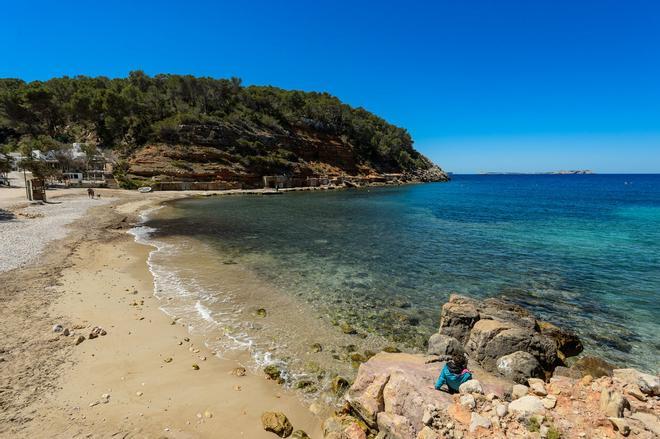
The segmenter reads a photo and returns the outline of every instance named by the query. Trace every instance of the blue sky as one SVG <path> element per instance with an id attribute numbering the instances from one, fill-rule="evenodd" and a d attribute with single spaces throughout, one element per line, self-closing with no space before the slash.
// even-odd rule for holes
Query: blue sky
<path id="1" fill-rule="evenodd" d="M 456 172 L 503 171 L 535 171 L 585 167 L 600 172 L 660 172 L 660 2 L 650 0 L 546 1 L 450 1 L 407 2 L 315 1 L 115 1 L 81 2 L 2 1 L 3 20 L 0 29 L 0 77 L 19 77 L 30 81 L 64 75 L 124 76 L 131 70 L 141 69 L 148 73 L 182 73 L 218 77 L 240 76 L 246 84 L 269 84 L 286 88 L 328 91 L 354 106 L 363 106 L 411 132 L 417 148 L 448 170 Z"/>

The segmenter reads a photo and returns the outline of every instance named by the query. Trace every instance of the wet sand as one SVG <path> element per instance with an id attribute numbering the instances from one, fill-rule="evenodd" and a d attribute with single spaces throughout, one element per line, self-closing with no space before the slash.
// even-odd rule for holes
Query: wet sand
<path id="1" fill-rule="evenodd" d="M 112 199 L 108 205 L 93 207 L 71 225 L 67 237 L 48 244 L 42 256 L 27 266 L 0 274 L 0 280 L 5 286 L 1 294 L 0 328 L 3 342 L 0 346 L 0 437 L 226 437 L 271 438 L 276 436 L 261 429 L 260 416 L 264 410 L 284 411 L 296 429 L 303 429 L 313 437 L 320 437 L 320 421 L 298 397 L 258 374 L 232 375 L 231 371 L 247 359 L 239 356 L 219 359 L 182 325 L 159 310 L 160 302 L 153 295 L 153 280 L 145 262 L 150 248 L 136 243 L 126 232 L 138 211 L 161 201 L 188 195 L 184 193 L 165 193 L 141 195 L 120 191 L 102 191 L 104 198 Z M 104 328 L 108 335 L 88 340 L 89 333 L 95 325 Z M 51 330 L 56 323 L 72 331 L 68 337 Z M 74 342 L 80 334 L 87 338 L 78 345 Z M 75 197 L 84 195 L 66 192 Z"/>

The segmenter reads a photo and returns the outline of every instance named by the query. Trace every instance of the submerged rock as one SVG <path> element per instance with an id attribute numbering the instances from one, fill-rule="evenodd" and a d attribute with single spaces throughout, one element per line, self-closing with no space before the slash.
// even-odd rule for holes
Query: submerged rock
<path id="1" fill-rule="evenodd" d="M 279 436 L 284 438 L 288 437 L 292 434 L 293 428 L 289 420 L 283 413 L 279 412 L 264 412 L 261 417 L 262 426 L 264 430 L 271 432 Z"/>
<path id="2" fill-rule="evenodd" d="M 586 356 L 578 359 L 571 367 L 571 369 L 579 372 L 583 376 L 590 375 L 594 378 L 599 378 L 603 376 L 612 376 L 612 371 L 614 370 L 615 366 L 598 357 L 590 356 Z"/>
<path id="3" fill-rule="evenodd" d="M 541 399 L 536 396 L 531 395 L 527 395 L 513 401 L 509 404 L 508 409 L 510 412 L 516 414 L 520 416 L 526 416 L 538 414 L 542 414 L 545 412 L 545 408 L 542 403 Z"/>

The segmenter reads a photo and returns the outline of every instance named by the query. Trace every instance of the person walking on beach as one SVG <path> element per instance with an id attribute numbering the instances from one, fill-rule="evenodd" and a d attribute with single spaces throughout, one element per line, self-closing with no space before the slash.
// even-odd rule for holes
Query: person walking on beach
<path id="1" fill-rule="evenodd" d="M 95 193 L 93 189 L 92 188 L 88 188 L 87 190 L 88 198 L 94 199 Z"/>
<path id="2" fill-rule="evenodd" d="M 452 394 L 458 392 L 460 385 L 472 379 L 472 373 L 467 368 L 467 360 L 464 354 L 458 354 L 460 355 L 455 355 L 446 363 L 439 376 L 435 384 L 435 389 L 440 390 L 443 385 L 447 385 L 448 393 Z"/>

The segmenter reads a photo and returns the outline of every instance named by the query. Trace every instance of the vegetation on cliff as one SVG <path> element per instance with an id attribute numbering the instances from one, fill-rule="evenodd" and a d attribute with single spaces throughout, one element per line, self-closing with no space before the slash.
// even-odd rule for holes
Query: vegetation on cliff
<path id="1" fill-rule="evenodd" d="M 6 149 L 53 149 L 59 145 L 74 142 L 91 142 L 104 149 L 113 149 L 122 157 L 133 157 L 146 146 L 161 145 L 175 156 L 168 165 L 185 169 L 188 161 L 215 162 L 240 165 L 239 173 L 296 172 L 296 163 L 314 160 L 315 156 L 304 157 L 306 145 L 334 143 L 350 153 L 352 167 L 380 172 L 410 172 L 432 168 L 433 164 L 412 148 L 413 142 L 408 132 L 361 108 L 352 108 L 327 93 L 290 91 L 268 86 L 242 86 L 239 78 L 223 79 L 163 74 L 150 77 L 140 71 L 134 71 L 126 78 L 111 79 L 104 77 L 65 77 L 27 83 L 18 79 L 0 79 L 0 144 Z M 162 149 L 153 149 L 152 159 L 162 155 Z M 345 164 L 341 161 L 330 164 L 341 170 Z M 202 152 L 194 149 L 199 146 L 213 149 Z"/>

